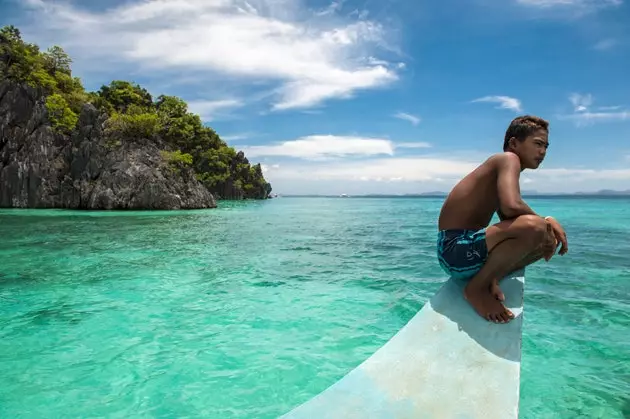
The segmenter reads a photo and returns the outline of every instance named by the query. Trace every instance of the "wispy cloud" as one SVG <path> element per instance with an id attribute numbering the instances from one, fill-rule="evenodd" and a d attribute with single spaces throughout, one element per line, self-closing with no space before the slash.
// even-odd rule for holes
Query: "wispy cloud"
<path id="1" fill-rule="evenodd" d="M 623 110 L 621 106 L 599 106 L 595 110 L 591 110 L 594 100 L 591 94 L 572 93 L 568 98 L 573 107 L 573 113 L 569 114 L 559 115 L 558 119 L 573 120 L 579 126 L 587 125 L 599 122 L 605 122 L 626 120 L 630 119 L 630 111 Z"/>
<path id="2" fill-rule="evenodd" d="M 522 112 L 522 105 L 520 100 L 507 96 L 486 96 L 473 100 L 472 103 L 486 102 L 498 104 L 497 108 L 504 109 L 512 110 L 516 112 Z"/>
<path id="3" fill-rule="evenodd" d="M 326 8 L 314 13 L 318 16 L 325 16 L 333 14 L 341 10 L 342 7 L 345 0 L 333 0 Z"/>
<path id="4" fill-rule="evenodd" d="M 603 39 L 596 43 L 593 47 L 595 50 L 602 51 L 610 50 L 619 44 L 618 40 L 610 38 L 606 39 Z"/>
<path id="5" fill-rule="evenodd" d="M 398 148 L 406 148 L 413 149 L 424 148 L 428 148 L 432 147 L 430 143 L 424 142 L 398 142 L 400 143 L 395 143 L 395 147 Z"/>
<path id="6" fill-rule="evenodd" d="M 233 134 L 221 135 L 221 138 L 225 141 L 237 141 L 251 138 L 254 134 L 255 133 L 246 132 L 242 133 L 237 133 Z"/>
<path id="7" fill-rule="evenodd" d="M 272 144 L 241 147 L 246 154 L 251 157 L 257 157 L 268 156 L 297 158 L 307 160 L 326 160 L 336 158 L 364 157 L 377 156 L 393 156 L 396 149 L 424 149 L 431 148 L 431 144 L 426 142 L 395 142 L 389 139 L 372 137 L 332 135 L 310 135 L 291 140 Z"/>
<path id="8" fill-rule="evenodd" d="M 600 8 L 602 7 L 617 6 L 622 4 L 624 0 L 516 0 L 516 3 L 523 5 L 543 8 L 560 7 Z"/>
<path id="9" fill-rule="evenodd" d="M 564 181 L 569 180 L 578 182 L 588 180 L 630 180 L 630 169 L 582 169 L 559 168 L 555 169 L 540 169 L 538 172 L 534 172 L 537 178 L 542 181 L 546 179 L 552 178 L 556 180 Z"/>
<path id="10" fill-rule="evenodd" d="M 630 111 L 619 111 L 617 112 L 584 112 L 567 115 L 563 115 L 559 116 L 560 119 L 564 119 L 573 120 L 579 125 L 586 125 L 591 123 L 630 120 Z"/>
<path id="11" fill-rule="evenodd" d="M 212 121 L 222 110 L 231 109 L 243 106 L 244 102 L 239 99 L 222 99 L 224 100 L 204 101 L 189 101 L 188 106 L 190 113 L 198 114 L 203 121 L 208 122 Z"/>
<path id="12" fill-rule="evenodd" d="M 514 3 L 521 7 L 521 11 L 539 18 L 546 19 L 559 19 L 566 20 L 583 19 L 600 11 L 606 10 L 614 7 L 618 7 L 623 4 L 623 0 L 513 0 Z M 604 43 L 600 46 L 605 49 L 610 47 Z"/>
<path id="13" fill-rule="evenodd" d="M 574 93 L 569 96 L 569 99 L 573 106 L 575 112 L 581 112 L 585 111 L 592 105 L 593 99 L 591 94 L 582 95 L 578 93 Z"/>
<path id="14" fill-rule="evenodd" d="M 393 117 L 403 120 L 409 121 L 414 126 L 419 124 L 421 120 L 421 118 L 411 114 L 403 112 L 399 112 L 395 114 L 394 113 Z"/>
<path id="15" fill-rule="evenodd" d="M 369 20 L 362 13 L 352 19 L 337 14 L 342 2 L 334 2 L 323 12 L 308 11 L 299 0 L 260 0 L 253 2 L 238 0 L 162 0 L 130 1 L 101 12 L 93 12 L 69 4 L 37 0 L 25 0 L 25 5 L 34 8 L 36 23 L 31 29 L 47 39 L 68 48 L 76 60 L 109 59 L 108 65 L 123 62 L 142 65 L 154 71 L 167 70 L 184 77 L 193 74 L 200 78 L 199 84 L 204 85 L 212 76 L 241 85 L 248 80 L 272 89 L 272 110 L 313 107 L 331 99 L 349 98 L 361 90 L 383 86 L 396 80 L 399 64 L 391 64 L 383 59 L 373 59 L 379 47 L 388 44 L 386 29 L 377 21 Z"/>
<path id="16" fill-rule="evenodd" d="M 251 146 L 243 147 L 243 151 L 250 157 L 270 156 L 283 157 L 291 157 L 305 159 L 323 159 L 335 157 L 352 156 L 394 155 L 394 144 L 388 139 L 364 137 L 328 135 L 311 135 L 292 140 L 269 145 Z"/>

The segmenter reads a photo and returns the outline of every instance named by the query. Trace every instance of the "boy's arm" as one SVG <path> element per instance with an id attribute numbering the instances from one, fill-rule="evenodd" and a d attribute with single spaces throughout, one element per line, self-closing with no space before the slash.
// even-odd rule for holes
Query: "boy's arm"
<path id="1" fill-rule="evenodd" d="M 506 216 L 506 215 L 502 213 L 500 208 L 496 211 L 498 218 L 499 216 L 499 220 L 502 221 L 510 219 L 510 218 Z"/>
<path id="2" fill-rule="evenodd" d="M 521 215 L 537 215 L 523 200 L 520 193 L 519 178 L 521 170 L 520 160 L 517 155 L 510 153 L 500 155 L 498 163 L 497 184 L 499 200 L 499 208 L 498 213 L 509 219 L 515 218 Z"/>
<path id="3" fill-rule="evenodd" d="M 497 177 L 499 201 L 499 208 L 497 212 L 510 219 L 526 214 L 537 215 L 523 200 L 520 193 L 519 178 L 521 170 L 519 157 L 511 153 L 507 153 L 500 156 L 498 163 L 498 172 Z M 556 240 L 562 242 L 562 247 L 559 252 L 561 255 L 565 254 L 568 250 L 567 238 L 563 228 L 556 220 L 550 217 L 545 217 L 546 221 L 550 224 Z"/>

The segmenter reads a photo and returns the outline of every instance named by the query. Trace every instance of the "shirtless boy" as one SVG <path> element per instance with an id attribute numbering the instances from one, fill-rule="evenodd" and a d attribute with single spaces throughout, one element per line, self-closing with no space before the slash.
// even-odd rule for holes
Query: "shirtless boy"
<path id="1" fill-rule="evenodd" d="M 545 157 L 548 146 L 548 122 L 536 116 L 521 116 L 512 121 L 505 134 L 503 152 L 492 156 L 461 180 L 452 190 L 443 204 L 438 223 L 438 259 L 441 266 L 449 275 L 467 281 L 463 296 L 481 316 L 490 321 L 502 323 L 509 322 L 515 315 L 503 305 L 504 296 L 497 282 L 508 274 L 531 264 L 542 258 L 548 261 L 554 255 L 559 243 L 563 244 L 558 254 L 563 255 L 568 251 L 567 237 L 561 225 L 552 217 L 543 217 L 535 213 L 523 200 L 520 194 L 519 177 L 523 169 L 537 169 Z M 495 211 L 501 222 L 488 226 Z"/>

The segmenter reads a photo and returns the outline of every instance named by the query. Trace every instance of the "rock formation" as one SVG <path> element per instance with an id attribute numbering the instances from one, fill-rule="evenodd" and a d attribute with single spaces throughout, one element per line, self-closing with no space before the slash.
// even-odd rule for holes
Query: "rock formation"
<path id="1" fill-rule="evenodd" d="M 103 127 L 107 116 L 90 104 L 83 104 L 76 128 L 71 135 L 55 132 L 50 125 L 44 96 L 40 89 L 6 80 L 0 82 L 0 207 L 39 208 L 110 209 L 187 209 L 216 207 L 216 201 L 210 192 L 196 178 L 192 168 L 175 169 L 161 156 L 161 151 L 170 148 L 157 139 L 126 141 L 119 145 L 105 134 Z"/>

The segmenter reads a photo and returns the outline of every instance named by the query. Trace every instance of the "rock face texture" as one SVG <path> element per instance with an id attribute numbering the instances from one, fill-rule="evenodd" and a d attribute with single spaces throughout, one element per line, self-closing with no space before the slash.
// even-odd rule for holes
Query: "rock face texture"
<path id="1" fill-rule="evenodd" d="M 43 94 L 35 88 L 5 80 L 0 82 L 0 207 L 38 208 L 99 209 L 195 209 L 216 207 L 215 197 L 196 178 L 193 170 L 189 168 L 175 168 L 163 159 L 161 152 L 170 148 L 158 139 L 117 142 L 106 134 L 103 128 L 106 116 L 89 104 L 83 106 L 77 128 L 71 136 L 57 133 L 51 128 Z"/>

